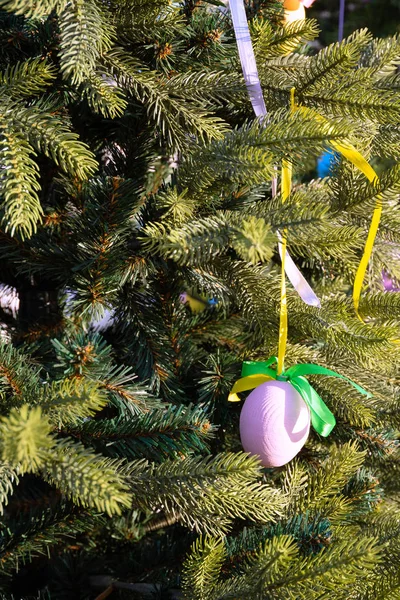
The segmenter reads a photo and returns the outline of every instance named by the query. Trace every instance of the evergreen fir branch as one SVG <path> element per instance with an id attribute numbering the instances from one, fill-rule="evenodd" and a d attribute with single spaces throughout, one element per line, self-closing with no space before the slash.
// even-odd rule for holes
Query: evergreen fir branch
<path id="1" fill-rule="evenodd" d="M 37 225 L 42 216 L 43 212 L 39 199 L 38 192 L 40 188 L 38 167 L 31 157 L 34 151 L 21 134 L 13 127 L 3 120 L 0 141 L 0 155 L 2 166 L 0 180 L 0 190 L 3 197 L 2 208 L 2 221 L 6 231 L 10 231 L 12 236 L 16 232 L 23 238 L 32 236 L 36 231 Z"/>
<path id="2" fill-rule="evenodd" d="M 124 2 L 123 6 L 117 3 L 112 6 L 112 10 L 116 12 L 116 20 L 124 30 L 125 35 L 128 40 L 136 44 L 148 43 L 149 39 L 156 41 L 168 39 L 176 40 L 176 38 L 188 36 L 185 30 L 186 23 L 185 17 L 177 6 L 168 4 L 165 0 L 159 1 L 148 1 L 136 0 L 130 3 Z"/>
<path id="3" fill-rule="evenodd" d="M 260 521 L 273 520 L 281 513 L 286 500 L 278 491 L 257 482 L 260 471 L 258 459 L 243 453 L 224 453 L 202 459 L 197 457 L 165 462 L 160 465 L 152 465 L 145 470 L 143 463 L 127 465 L 127 473 L 136 506 L 143 509 L 161 505 L 167 515 L 179 515 L 183 523 L 199 531 L 220 535 L 229 529 L 233 518 L 247 518 Z"/>
<path id="4" fill-rule="evenodd" d="M 377 134 L 373 137 L 371 145 L 371 151 L 372 155 L 379 156 L 383 158 L 387 158 L 396 160 L 400 152 L 400 129 L 396 123 L 392 123 L 388 125 L 380 125 L 378 128 Z"/>
<path id="5" fill-rule="evenodd" d="M 290 250 L 293 255 L 308 258 L 311 256 L 316 257 L 321 261 L 339 261 L 345 264 L 348 270 L 352 269 L 355 271 L 359 262 L 359 258 L 355 251 L 363 248 L 365 237 L 365 231 L 359 227 L 346 225 L 342 226 L 331 222 L 331 224 L 324 224 L 324 234 L 322 237 L 320 225 L 310 223 L 306 226 L 296 227 L 293 232 L 290 221 L 288 224 L 289 233 L 288 237 Z"/>
<path id="6" fill-rule="evenodd" d="M 372 212 L 376 206 L 378 194 L 380 195 L 382 204 L 385 212 L 390 211 L 393 220 L 396 215 L 396 211 L 391 211 L 397 202 L 397 196 L 400 190 L 400 168 L 398 164 L 380 173 L 378 181 L 371 182 L 365 181 L 365 178 L 353 177 L 346 177 L 347 181 L 346 198 L 344 196 L 344 191 L 341 183 L 345 175 L 340 172 L 337 177 L 332 182 L 332 187 L 335 193 L 336 204 L 335 208 L 339 209 L 342 212 L 344 208 L 346 211 L 358 216 L 364 215 L 368 212 L 370 221 Z"/>
<path id="7" fill-rule="evenodd" d="M 244 92 L 243 81 L 233 73 L 222 71 L 209 71 L 208 69 L 199 71 L 180 73 L 170 76 L 165 83 L 166 90 L 170 91 L 171 96 L 178 94 L 189 98 L 198 102 L 203 106 L 208 105 L 216 105 L 223 106 L 227 101 L 231 100 L 234 94 Z"/>
<path id="8" fill-rule="evenodd" d="M 222 348 L 223 345 L 228 346 L 232 334 L 233 341 L 232 345 L 240 347 L 240 340 L 236 340 L 235 336 L 234 325 L 231 331 L 229 327 L 229 322 L 225 320 L 221 323 L 213 321 L 211 326 L 200 325 L 200 336 L 195 330 L 191 329 L 191 336 L 194 343 L 198 342 L 195 338 L 200 337 L 200 343 L 209 342 L 217 342 L 221 348 L 215 355 L 210 355 L 207 359 L 202 372 L 202 376 L 198 383 L 199 395 L 199 400 L 206 403 L 210 406 L 218 406 L 221 401 L 227 397 L 237 377 L 237 370 L 238 366 L 236 356 L 232 352 L 226 351 Z M 210 337 L 204 329 L 212 330 Z"/>
<path id="9" fill-rule="evenodd" d="M 354 68 L 358 62 L 362 50 L 371 40 L 371 34 L 365 29 L 354 33 L 348 38 L 340 43 L 332 44 L 322 50 L 312 58 L 305 66 L 305 68 L 296 82 L 296 91 L 301 95 L 312 93 L 330 86 L 350 70 Z"/>
<path id="10" fill-rule="evenodd" d="M 282 481 L 281 486 L 283 491 L 288 499 L 287 512 L 288 514 L 292 514 L 297 511 L 298 504 L 303 496 L 308 485 L 308 476 L 306 471 L 298 459 L 295 459 L 286 466 L 282 476 Z"/>
<path id="11" fill-rule="evenodd" d="M 310 157 L 323 151 L 331 141 L 342 141 L 349 133 L 348 124 L 321 122 L 311 114 L 305 114 L 300 111 L 293 113 L 281 110 L 270 114 L 268 124 L 264 124 L 257 120 L 225 135 L 224 140 L 212 142 L 206 147 L 195 148 L 181 168 L 181 183 L 190 190 L 200 191 L 211 185 L 217 188 L 216 181 L 220 188 L 226 182 L 246 183 L 248 185 L 260 184 L 273 176 L 272 162 L 286 158 L 298 167 L 308 161 Z"/>
<path id="12" fill-rule="evenodd" d="M 246 563 L 251 563 L 257 554 L 257 551 L 263 547 L 266 541 L 280 537 L 282 542 L 287 536 L 295 541 L 300 555 L 304 557 L 321 552 L 332 543 L 333 535 L 332 527 L 329 520 L 318 515 L 311 519 L 308 513 L 302 514 L 288 513 L 288 520 L 284 519 L 273 524 L 244 528 L 239 535 L 226 538 L 228 560 L 224 567 L 235 573 L 243 573 L 246 569 Z"/>
<path id="13" fill-rule="evenodd" d="M 101 378 L 94 379 L 100 386 L 112 396 L 119 398 L 124 401 L 131 414 L 139 414 L 152 408 L 160 407 L 160 403 L 158 399 L 152 396 L 148 389 L 136 381 L 137 376 L 131 367 L 123 365 L 116 366 Z"/>
<path id="14" fill-rule="evenodd" d="M 48 456 L 42 476 L 59 489 L 76 504 L 85 507 L 92 507 L 111 516 L 121 514 L 124 508 L 129 508 L 131 504 L 131 499 L 125 479 L 119 472 L 120 461 L 103 457 L 95 454 L 80 444 L 71 442 L 71 440 L 58 441 L 56 446 Z"/>
<path id="15" fill-rule="evenodd" d="M 19 105 L 13 107 L 12 114 L 13 124 L 16 130 L 26 137 L 32 146 L 53 160 L 65 172 L 79 179 L 84 180 L 94 173 L 98 165 L 87 145 L 80 141 L 78 135 L 72 132 L 66 122 L 58 116 L 42 111 L 40 106 L 31 106 L 27 108 Z"/>
<path id="16" fill-rule="evenodd" d="M 258 265 L 256 266 L 238 260 L 234 263 L 226 259 L 221 259 L 213 263 L 213 272 L 230 290 L 245 319 L 255 327 L 262 335 L 271 334 L 278 326 L 277 300 L 279 292 L 278 280 L 264 267 Z"/>
<path id="17" fill-rule="evenodd" d="M 7 344 L 3 342 L 0 345 L 0 396 L 2 400 L 2 404 L 16 407 L 20 404 L 28 399 L 34 398 L 40 385 L 39 372 L 40 368 L 29 363 L 29 359 L 21 350 L 17 349 L 11 344 Z M 4 406 L 1 411 L 4 412 Z"/>
<path id="18" fill-rule="evenodd" d="M 274 172 L 273 164 L 274 158 L 266 143 L 264 148 L 260 143 L 251 144 L 255 138 L 249 143 L 244 143 L 236 132 L 232 132 L 219 142 L 194 148 L 180 169 L 181 184 L 192 193 L 217 193 L 217 190 L 224 191 L 226 195 L 236 189 L 238 184 L 260 185 L 272 177 Z M 193 177 L 195 171 L 197 176 Z"/>
<path id="19" fill-rule="evenodd" d="M 314 230 L 319 230 L 331 226 L 342 227 L 345 221 L 342 215 L 334 215 L 331 206 L 333 202 L 331 186 L 326 185 L 320 180 L 294 186 L 290 198 L 288 198 L 283 205 L 279 196 L 266 202 L 255 202 L 248 208 L 243 208 L 241 214 L 249 214 L 261 217 L 275 230 L 290 229 L 290 235 L 295 241 L 298 231 L 300 239 L 310 226 Z"/>
<path id="20" fill-rule="evenodd" d="M 121 88 L 131 92 L 137 99 L 145 105 L 148 116 L 173 148 L 180 149 L 187 145 L 187 133 L 191 133 L 197 136 L 200 140 L 221 139 L 227 128 L 224 122 L 219 118 L 209 115 L 199 103 L 190 98 L 173 93 L 168 88 L 168 80 L 164 80 L 157 74 L 148 70 L 142 63 L 128 55 L 121 49 L 115 48 L 105 56 L 105 63 Z"/>
<path id="21" fill-rule="evenodd" d="M 208 439 L 213 437 L 215 428 L 210 422 L 203 408 L 190 406 L 186 407 L 169 407 L 165 410 L 153 410 L 134 419 L 118 417 L 110 420 L 92 420 L 68 429 L 68 433 L 72 436 L 81 438 L 85 443 L 91 443 L 101 448 L 102 452 L 110 456 L 125 457 L 131 460 L 139 458 L 146 458 L 156 462 L 160 462 L 168 458 L 184 457 L 196 453 L 208 452 Z"/>
<path id="22" fill-rule="evenodd" d="M 396 337 L 396 329 L 389 325 L 371 327 L 362 323 L 354 317 L 351 304 L 343 298 L 339 306 L 338 299 L 332 302 L 332 298 L 326 299 L 322 308 L 318 310 L 312 307 L 304 307 L 294 293 L 289 295 L 289 302 L 293 304 L 291 324 L 301 335 L 313 339 L 317 339 L 324 343 L 326 355 L 336 356 L 338 351 L 350 357 L 356 358 L 367 367 L 372 364 L 372 358 L 376 361 L 384 359 L 391 347 L 390 340 Z"/>
<path id="23" fill-rule="evenodd" d="M 397 91 L 400 85 L 400 79 L 396 69 L 394 72 L 388 74 L 380 79 L 376 82 L 374 87 L 378 89 L 384 90 L 388 90 Z"/>
<path id="24" fill-rule="evenodd" d="M 195 599 L 208 600 L 214 598 L 214 590 L 217 585 L 220 578 L 222 566 L 226 559 L 226 551 L 224 541 L 207 536 L 200 536 L 193 544 L 191 548 L 190 554 L 186 559 L 183 565 L 182 578 L 182 588 L 184 600 L 191 600 Z"/>
<path id="25" fill-rule="evenodd" d="M 373 39 L 361 53 L 359 64 L 361 68 L 369 68 L 373 70 L 376 80 L 383 79 L 386 77 L 390 77 L 396 70 L 400 54 L 400 39 L 398 34 L 380 39 Z"/>
<path id="26" fill-rule="evenodd" d="M 165 226 L 161 224 L 148 224 L 143 232 L 142 243 L 144 249 L 151 254 L 155 252 L 173 260 L 180 265 L 184 265 L 188 263 L 195 264 L 207 262 L 224 250 L 229 239 L 229 228 L 223 219 L 218 217 L 210 218 L 206 217 L 186 224 L 182 227 L 171 230 L 167 233 Z"/>
<path id="27" fill-rule="evenodd" d="M 285 27 L 274 28 L 269 20 L 255 18 L 250 22 L 252 40 L 257 62 L 263 62 L 272 58 L 294 52 L 301 42 L 310 41 L 316 38 L 319 32 L 319 28 L 316 20 L 312 19 L 300 20 L 285 24 Z"/>
<path id="28" fill-rule="evenodd" d="M 299 498 L 300 506 L 300 510 L 317 511 L 333 519 L 334 514 L 329 515 L 322 507 L 326 508 L 331 498 L 335 504 L 335 497 L 342 489 L 351 477 L 363 463 L 366 453 L 358 451 L 357 445 L 353 443 L 349 443 L 340 447 L 332 448 L 331 453 L 323 468 L 309 478 L 308 485 L 303 497 Z"/>
<path id="29" fill-rule="evenodd" d="M 382 501 L 382 497 L 383 489 L 380 484 L 379 480 L 376 476 L 375 472 L 367 468 L 363 467 L 356 472 L 343 489 L 343 494 L 351 499 L 352 505 L 351 513 L 346 517 L 349 524 L 356 518 L 360 519 L 369 517 L 375 510 Z M 382 536 L 379 536 L 379 541 L 382 542 Z"/>
<path id="30" fill-rule="evenodd" d="M 233 236 L 232 245 L 242 260 L 247 261 L 255 265 L 259 263 L 266 263 L 272 258 L 274 246 L 276 245 L 276 234 L 272 232 L 270 226 L 266 223 L 264 219 L 253 217 L 242 220 L 241 226 L 237 227 Z"/>
<path id="31" fill-rule="evenodd" d="M 54 66 L 48 60 L 39 58 L 29 59 L 9 66 L 0 74 L 0 93 L 17 100 L 27 97 L 38 96 L 44 92 L 53 82 L 56 75 Z"/>
<path id="32" fill-rule="evenodd" d="M 393 561 L 393 556 L 389 556 L 386 560 L 382 561 L 384 564 L 376 570 L 377 572 L 365 582 L 365 586 L 357 585 L 360 596 L 363 600 L 396 600 L 399 594 L 400 588 L 400 574 L 398 569 L 399 557 L 396 555 L 396 562 Z M 389 567 L 391 560 L 396 565 L 395 569 Z"/>
<path id="33" fill-rule="evenodd" d="M 111 364 L 112 348 L 100 334 L 96 332 L 79 332 L 74 335 L 67 336 L 62 340 L 56 338 L 51 341 L 53 347 L 56 353 L 56 367 L 61 369 L 64 376 L 84 376 L 93 379 L 100 377 L 110 368 Z"/>
<path id="34" fill-rule="evenodd" d="M 386 322 L 392 319 L 397 319 L 400 312 L 400 300 L 399 295 L 382 292 L 376 292 L 364 294 L 361 300 L 362 313 L 377 320 L 377 322 Z"/>
<path id="35" fill-rule="evenodd" d="M 40 407 L 30 407 L 26 403 L 19 409 L 12 409 L 7 417 L 2 417 L 0 423 L 2 459 L 6 462 L 11 464 L 21 472 L 36 472 L 42 467 L 46 460 L 49 452 L 54 447 L 54 440 L 51 435 L 51 427 L 49 421 L 43 417 Z"/>
<path id="36" fill-rule="evenodd" d="M 64 8 L 67 3 L 67 0 L 41 0 L 37 1 L 33 0 L 0 0 L 0 7 L 17 15 L 23 15 L 28 18 L 36 19 L 47 16 L 54 10 L 60 12 Z"/>
<path id="37" fill-rule="evenodd" d="M 60 38 L 60 61 L 61 71 L 64 77 L 69 78 L 73 85 L 84 83 L 86 79 L 95 69 L 101 53 L 111 48 L 115 33 L 114 28 L 110 21 L 106 23 L 101 9 L 94 0 L 72 0 L 66 6 L 59 16 Z"/>
<path id="38" fill-rule="evenodd" d="M 127 102 L 122 91 L 117 86 L 110 76 L 104 73 L 91 71 L 86 77 L 82 87 L 82 94 L 87 100 L 91 108 L 95 113 L 99 113 L 105 117 L 113 119 L 123 114 L 127 106 Z"/>
<path id="39" fill-rule="evenodd" d="M 7 575 L 11 575 L 40 556 L 49 558 L 57 548 L 72 542 L 84 533 L 92 531 L 99 519 L 88 513 L 78 513 L 67 506 L 54 512 L 50 510 L 39 515 L 31 515 L 27 520 L 26 515 L 3 524 L 1 533 L 0 556 L 0 572 Z"/>
<path id="40" fill-rule="evenodd" d="M 68 425 L 73 425 L 82 419 L 86 419 L 93 416 L 105 406 L 108 402 L 107 396 L 103 390 L 95 382 L 75 378 L 57 382 L 53 382 L 49 385 L 44 387 L 42 395 L 39 401 L 41 409 L 46 413 L 50 421 L 58 428 L 62 428 Z"/>
<path id="41" fill-rule="evenodd" d="M 243 582 L 237 582 L 243 594 L 247 589 L 249 593 L 253 593 L 256 598 L 262 598 L 271 588 L 274 589 L 276 580 L 296 559 L 298 555 L 298 548 L 292 536 L 286 535 L 278 535 L 271 540 L 266 541 L 260 546 L 256 555 L 252 557 L 250 556 L 244 569 Z"/>
<path id="42" fill-rule="evenodd" d="M 118 399 L 124 403 L 126 410 L 131 417 L 144 411 L 161 406 L 160 402 L 149 393 L 148 389 L 136 381 L 137 376 L 132 367 L 122 364 L 116 365 L 112 359 L 112 350 L 99 333 L 90 333 L 75 336 L 63 341 L 54 338 L 51 342 L 57 353 L 58 366 L 63 369 L 63 374 L 78 379 L 75 385 L 79 386 L 79 381 L 83 375 L 90 386 L 94 387 L 93 392 L 97 387 L 98 402 L 103 397 L 102 390 L 106 391 L 109 398 Z"/>
<path id="43" fill-rule="evenodd" d="M 10 497 L 13 493 L 14 488 L 19 482 L 18 473 L 18 469 L 11 467 L 11 465 L 6 462 L 0 462 L 0 513 L 3 517 L 4 513 L 4 509 L 7 505 Z"/>
<path id="44" fill-rule="evenodd" d="M 214 585 L 204 590 L 200 587 L 203 573 L 211 570 L 207 563 L 213 556 L 200 546 L 200 553 L 197 548 L 192 548 L 192 555 L 185 561 L 186 577 L 190 574 L 191 582 L 199 582 L 199 590 L 192 583 L 191 587 L 184 582 L 187 600 L 229 600 L 238 599 L 243 600 L 251 596 L 255 600 L 261 600 L 267 596 L 282 599 L 299 600 L 337 597 L 338 590 L 346 589 L 348 594 L 350 584 L 356 584 L 360 575 L 360 565 L 370 574 L 380 558 L 382 550 L 374 538 L 355 539 L 350 542 L 342 541 L 330 546 L 330 548 L 306 559 L 299 558 L 296 545 L 292 537 L 283 535 L 262 544 L 255 556 L 249 558 L 240 575 L 234 575 L 225 581 L 214 579 Z M 221 557 L 215 555 L 216 565 L 220 570 Z M 201 549 L 204 553 L 204 559 L 202 560 Z"/>
<path id="45" fill-rule="evenodd" d="M 357 582 L 361 573 L 371 572 L 381 557 L 382 549 L 374 538 L 364 538 L 358 539 L 348 539 L 331 545 L 329 549 L 310 558 L 307 562 L 308 564 L 294 562 L 286 572 L 270 586 L 270 590 L 279 590 L 281 596 L 293 600 L 301 598 L 311 598 L 315 599 L 323 597 L 335 597 L 344 586 L 349 594 L 349 586 Z"/>
<path id="46" fill-rule="evenodd" d="M 303 54 L 289 53 L 288 55 L 271 58 L 259 64 L 259 73 L 263 88 L 268 97 L 273 89 L 278 97 L 287 97 L 287 92 L 299 76 L 302 69 L 306 67 L 311 57 Z"/>
<path id="47" fill-rule="evenodd" d="M 362 121 L 367 120 L 372 120 L 384 124 L 398 123 L 400 107 L 400 100 L 389 91 L 376 89 L 365 89 L 364 83 L 354 85 L 343 89 L 339 86 L 332 88 L 327 88 L 319 90 L 315 93 L 311 92 L 300 96 L 300 103 L 313 108 L 329 117 L 345 117 L 356 118 Z"/>
<path id="48" fill-rule="evenodd" d="M 178 226 L 188 222 L 194 217 L 195 213 L 198 208 L 197 203 L 197 199 L 188 194 L 188 190 L 186 188 L 180 193 L 176 187 L 171 187 L 157 195 L 157 204 L 166 211 L 162 216 L 161 220 L 171 226 Z"/>

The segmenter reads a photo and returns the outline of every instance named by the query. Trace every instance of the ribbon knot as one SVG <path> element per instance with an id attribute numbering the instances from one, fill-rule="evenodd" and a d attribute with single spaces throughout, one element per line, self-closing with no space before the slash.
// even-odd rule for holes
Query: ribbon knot
<path id="1" fill-rule="evenodd" d="M 251 390 L 270 380 L 287 381 L 297 390 L 309 408 L 312 426 L 322 437 L 327 437 L 335 426 L 336 420 L 333 414 L 305 377 L 307 375 L 324 375 L 339 378 L 349 383 L 360 393 L 368 397 L 373 396 L 363 388 L 348 378 L 334 371 L 318 365 L 306 363 L 306 364 L 295 365 L 278 375 L 277 371 L 270 366 L 278 361 L 278 357 L 272 356 L 268 361 L 245 361 L 242 366 L 242 377 L 234 384 L 227 400 L 234 402 L 240 401 L 237 393 Z"/>
<path id="2" fill-rule="evenodd" d="M 286 375 L 283 372 L 281 375 L 277 375 L 276 378 L 276 380 L 281 381 L 290 382 L 290 376 Z"/>

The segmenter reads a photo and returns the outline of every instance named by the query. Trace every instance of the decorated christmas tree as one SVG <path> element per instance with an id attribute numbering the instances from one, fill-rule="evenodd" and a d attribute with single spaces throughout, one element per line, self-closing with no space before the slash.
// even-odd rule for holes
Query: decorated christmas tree
<path id="1" fill-rule="evenodd" d="M 319 34 L 316 20 L 284 24 L 281 2 L 249 2 L 246 9 L 267 115 L 256 119 L 244 80 L 229 7 L 219 2 L 150 0 L 0 0 L 1 211 L 0 482 L 0 587 L 3 599 L 181 598 L 188 600 L 340 599 L 371 600 L 398 598 L 400 586 L 399 427 L 400 295 L 383 291 L 382 272 L 400 280 L 399 158 L 400 154 L 399 38 L 376 39 L 365 29 L 314 54 L 306 44 Z M 317 365 L 342 377 L 308 374 L 306 380 L 334 419 L 329 430 L 311 426 L 307 441 L 293 460 L 274 468 L 242 448 L 240 433 L 241 404 L 227 401 L 244 364 L 275 370 L 274 358 L 282 348 L 282 284 L 278 241 L 285 241 L 294 263 L 310 284 L 321 305 L 310 306 L 287 284 L 288 336 L 282 380 L 294 366 Z M 353 292 L 374 214 L 382 209 L 382 216 L 359 296 Z M 333 148 L 335 162 L 327 179 L 312 179 L 317 157 Z M 379 167 L 379 177 L 369 181 L 342 148 Z M 280 164 L 294 173 L 290 193 L 281 185 Z"/>

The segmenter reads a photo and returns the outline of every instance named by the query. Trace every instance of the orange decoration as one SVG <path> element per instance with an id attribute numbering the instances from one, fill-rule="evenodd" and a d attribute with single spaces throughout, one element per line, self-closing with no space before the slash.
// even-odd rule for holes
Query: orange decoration
<path id="1" fill-rule="evenodd" d="M 301 4 L 300 0 L 285 0 L 283 5 L 285 10 L 288 10 L 292 11 L 297 10 L 299 9 Z"/>

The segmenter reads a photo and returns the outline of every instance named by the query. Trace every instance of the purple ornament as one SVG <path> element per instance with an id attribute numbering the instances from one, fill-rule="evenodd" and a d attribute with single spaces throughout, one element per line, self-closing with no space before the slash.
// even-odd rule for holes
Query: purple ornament
<path id="1" fill-rule="evenodd" d="M 384 271 L 382 273 L 384 287 L 385 291 L 391 291 L 396 292 L 400 291 L 398 287 L 395 287 L 395 286 L 392 280 L 388 274 Z"/>
<path id="2" fill-rule="evenodd" d="M 245 451 L 260 457 L 263 467 L 278 467 L 287 463 L 295 457 L 304 445 L 309 435 L 310 423 L 310 410 L 296 389 L 289 382 L 272 380 L 260 385 L 249 394 L 243 406 L 240 417 L 240 434 L 243 447 Z"/>

